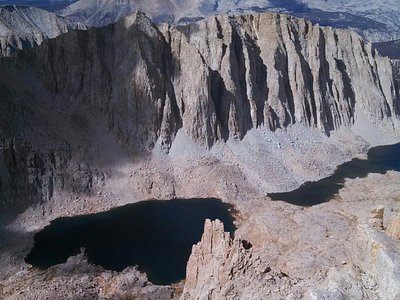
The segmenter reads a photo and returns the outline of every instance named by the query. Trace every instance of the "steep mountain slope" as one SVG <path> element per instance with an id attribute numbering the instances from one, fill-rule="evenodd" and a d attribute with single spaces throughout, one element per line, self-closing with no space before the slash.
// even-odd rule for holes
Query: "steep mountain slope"
<path id="1" fill-rule="evenodd" d="M 220 141 L 242 140 L 250 129 L 259 128 L 272 131 L 298 124 L 307 128 L 314 128 L 327 135 L 343 127 L 351 127 L 358 120 L 366 119 L 377 126 L 390 131 L 398 128 L 399 104 L 399 91 L 389 59 L 380 57 L 353 32 L 315 26 L 304 20 L 277 14 L 253 14 L 231 17 L 224 15 L 189 25 L 171 28 L 167 26 L 157 27 L 143 14 L 137 13 L 105 28 L 71 32 L 52 40 L 47 40 L 39 47 L 20 53 L 12 60 L 17 62 L 18 68 L 9 60 L 3 60 L 3 69 L 8 71 L 1 78 L 1 90 L 4 95 L 2 114 L 3 157 L 6 164 L 3 170 L 1 200 L 11 204 L 19 199 L 19 195 L 9 196 L 15 191 L 30 194 L 34 188 L 33 202 L 44 201 L 53 195 L 55 186 L 65 188 L 68 184 L 73 191 L 88 191 L 94 186 L 103 184 L 105 176 L 97 167 L 78 163 L 79 167 L 68 165 L 72 158 L 71 147 L 81 148 L 93 138 L 85 135 L 89 116 L 81 115 L 87 111 L 104 119 L 123 146 L 137 153 L 161 147 L 167 154 L 181 128 L 194 143 L 208 149 Z M 68 169 L 74 171 L 68 180 Z M 68 132 L 74 128 L 79 131 L 73 134 Z M 36 175 L 49 173 L 45 177 Z"/>
<path id="2" fill-rule="evenodd" d="M 352 32 L 312 26 L 310 22 L 290 17 L 272 14 L 258 14 L 233 17 L 223 16 L 181 27 L 173 28 L 165 32 L 166 39 L 141 13 L 126 19 L 115 27 L 116 34 L 111 34 L 112 26 L 100 31 L 92 31 L 72 34 L 43 46 L 38 54 L 45 78 L 52 91 L 68 97 L 71 93 L 88 103 L 96 103 L 108 112 L 112 124 L 128 144 L 134 143 L 148 148 L 160 137 L 168 145 L 182 122 L 186 132 L 195 140 L 211 146 L 218 140 L 244 136 L 250 128 L 264 126 L 272 130 L 298 123 L 318 128 L 327 134 L 343 125 L 351 126 L 355 119 L 358 106 L 372 122 L 391 123 L 391 119 L 399 114 L 399 105 L 389 60 L 376 56 L 369 45 L 364 44 L 360 37 Z M 87 50 L 83 52 L 76 48 L 60 52 L 66 45 L 77 45 Z M 132 40 L 131 34 L 138 37 L 128 46 L 125 40 Z M 128 110 L 119 107 L 127 107 L 136 102 L 140 103 Z M 140 118 L 151 116 L 151 123 Z M 106 85 L 97 84 L 106 81 L 110 83 Z M 147 71 L 143 74 L 138 72 L 142 69 Z M 123 26 L 131 29 L 124 31 Z M 143 132 L 151 133 L 143 136 Z"/>
<path id="3" fill-rule="evenodd" d="M 343 12 L 370 19 L 380 23 L 385 24 L 387 32 L 391 32 L 396 35 L 384 37 L 386 40 L 399 38 L 400 30 L 400 3 L 396 0 L 386 0 L 382 1 L 370 0 L 360 2 L 356 0 L 347 1 L 341 0 L 329 0 L 325 1 L 313 0 L 304 0 L 303 2 L 308 5 L 309 8 L 314 9 L 318 9 L 330 12 Z M 379 36 L 375 37 L 372 34 L 372 39 L 377 40 L 381 39 Z"/>
<path id="4" fill-rule="evenodd" d="M 360 187 L 360 200 L 355 204 L 345 199 L 306 209 L 274 201 L 265 196 L 268 192 L 292 190 L 306 180 L 315 180 L 331 173 L 338 164 L 364 153 L 371 144 L 399 141 L 399 77 L 389 58 L 380 56 L 354 32 L 314 26 L 308 21 L 285 15 L 267 13 L 230 16 L 223 15 L 182 26 L 154 25 L 143 13 L 136 13 L 106 27 L 72 31 L 0 60 L 0 223 L 1 247 L 0 251 L 1 283 L 0 297 L 22 299 L 44 298 L 57 299 L 73 290 L 76 296 L 84 299 L 104 294 L 138 296 L 162 293 L 162 298 L 172 297 L 170 288 L 154 287 L 132 270 L 112 274 L 98 270 L 93 275 L 86 264 L 75 268 L 72 262 L 44 271 L 29 267 L 23 260 L 33 243 L 33 234 L 55 218 L 100 211 L 144 199 L 198 198 L 216 197 L 233 204 L 238 211 L 239 234 L 244 234 L 250 243 L 243 243 L 241 238 L 216 248 L 208 254 L 200 250 L 208 247 L 208 242 L 199 245 L 189 266 L 202 277 L 189 276 L 185 294 L 200 295 L 193 286 L 206 280 L 212 285 L 204 285 L 207 295 L 220 282 L 224 287 L 223 294 L 252 292 L 255 300 L 262 298 L 257 286 L 279 298 L 298 298 L 318 283 L 326 289 L 336 285 L 356 288 L 339 294 L 352 299 L 369 281 L 371 272 L 379 277 L 363 295 L 370 298 L 385 294 L 385 286 L 393 287 L 393 294 L 398 291 L 397 277 L 381 277 L 379 271 L 386 265 L 397 271 L 396 258 L 377 260 L 370 254 L 385 255 L 386 243 L 373 244 L 375 240 L 361 225 L 369 207 L 384 198 L 391 208 L 397 204 L 396 188 L 390 188 L 383 195 L 384 174 L 370 200 L 364 193 L 367 189 Z M 227 276 L 221 280 L 215 276 L 209 280 L 209 261 L 214 274 Z M 342 277 L 326 275 L 334 265 Z M 135 294 L 129 293 L 127 282 L 134 283 Z M 221 258 L 227 253 L 231 255 L 227 265 Z M 391 187 L 398 183 L 398 176 L 392 176 Z M 233 284 L 233 289 L 226 288 L 225 282 Z M 334 282 L 324 286 L 324 279 Z M 221 234 L 223 228 L 213 226 Z"/>
<path id="5" fill-rule="evenodd" d="M 196 1 L 191 0 L 187 1 L 168 0 L 164 1 L 160 0 L 152 0 L 151 2 L 142 0 L 128 0 L 116 1 L 108 0 L 98 1 L 84 0 L 72 4 L 60 12 L 62 16 L 67 16 L 69 19 L 78 20 L 91 26 L 100 27 L 117 21 L 122 17 L 136 11 L 144 11 L 150 18 L 168 21 L 172 21 L 175 19 L 175 15 L 179 15 L 188 10 L 196 6 Z"/>
<path id="6" fill-rule="evenodd" d="M 44 39 L 53 38 L 72 29 L 85 29 L 85 25 L 76 24 L 74 23 L 47 11 L 37 8 L 25 6 L 2 6 L 0 9 L 0 35 L 1 51 L 0 55 L 4 56 L 8 56 L 13 52 L 18 49 L 36 46 L 42 43 Z"/>
<path id="7" fill-rule="evenodd" d="M 340 1 L 311 1 L 243 0 L 234 1 L 226 0 L 169 0 L 165 1 L 155 0 L 146 1 L 130 0 L 117 1 L 105 0 L 98 1 L 90 0 L 81 0 L 64 9 L 61 14 L 73 20 L 81 22 L 91 26 L 103 26 L 115 22 L 121 17 L 138 10 L 145 12 L 153 21 L 158 22 L 185 23 L 204 18 L 215 14 L 272 11 L 289 14 L 309 19 L 314 23 L 342 28 L 351 28 L 357 31 L 365 38 L 375 41 L 382 41 L 400 38 L 400 29 L 398 21 L 400 14 L 400 7 L 396 0 L 390 0 L 382 1 L 370 0 L 366 3 L 358 1 L 347 2 L 344 4 Z"/>

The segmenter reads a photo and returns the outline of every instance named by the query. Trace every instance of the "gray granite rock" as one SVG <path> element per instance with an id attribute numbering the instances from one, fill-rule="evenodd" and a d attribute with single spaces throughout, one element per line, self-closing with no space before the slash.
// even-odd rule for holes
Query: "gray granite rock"
<path id="1" fill-rule="evenodd" d="M 41 44 L 45 39 L 54 38 L 63 33 L 65 33 L 72 29 L 86 29 L 85 25 L 76 23 L 59 16 L 55 14 L 39 8 L 24 6 L 7 5 L 7 6 L 0 6 L 0 47 L 1 49 L 0 56 L 9 56 L 14 52 L 21 49 L 33 47 Z"/>
<path id="2" fill-rule="evenodd" d="M 159 137 L 164 148 L 168 149 L 178 129 L 182 127 L 192 139 L 208 147 L 212 146 L 216 141 L 231 138 L 242 139 L 249 129 L 261 126 L 274 130 L 298 123 L 318 129 L 328 134 L 342 126 L 350 127 L 360 115 L 382 127 L 397 128 L 399 109 L 399 101 L 390 60 L 380 56 L 356 34 L 350 31 L 314 26 L 308 21 L 278 14 L 253 14 L 231 17 L 226 15 L 215 17 L 189 25 L 169 28 L 165 26 L 157 27 L 142 13 L 129 16 L 114 25 L 101 29 L 75 32 L 47 42 L 35 51 L 34 60 L 44 82 L 52 93 L 62 95 L 66 101 L 88 103 L 105 114 L 109 123 L 124 144 L 138 150 L 152 149 Z"/>

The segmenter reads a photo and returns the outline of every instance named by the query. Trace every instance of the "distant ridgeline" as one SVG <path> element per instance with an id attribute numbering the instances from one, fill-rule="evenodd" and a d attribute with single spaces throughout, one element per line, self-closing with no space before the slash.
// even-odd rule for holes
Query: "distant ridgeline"
<path id="1" fill-rule="evenodd" d="M 65 33 L 72 29 L 86 29 L 86 26 L 72 22 L 48 11 L 35 7 L 23 6 L 8 5 L 0 7 L 0 43 L 1 49 L 0 56 L 9 56 L 14 52 L 21 49 L 34 47 L 41 44 L 46 39 L 52 39 L 63 33 Z"/>
<path id="2" fill-rule="evenodd" d="M 228 13 L 233 14 L 272 12 L 278 12 L 308 19 L 314 24 L 356 30 L 364 39 L 376 42 L 400 39 L 400 27 L 395 20 L 400 19 L 400 5 L 392 4 L 393 0 L 388 0 L 384 4 L 376 3 L 379 8 L 379 15 L 356 2 L 338 6 L 334 0 L 323 4 L 307 1 L 278 1 L 274 0 L 257 2 L 246 0 L 233 1 L 227 0 L 220 0 L 215 2 L 203 0 L 199 1 L 189 0 L 180 1 L 174 0 L 150 0 L 146 1 L 128 0 L 119 1 L 109 0 L 13 0 L 0 0 L 0 32 L 1 56 L 7 56 L 19 49 L 30 48 L 41 44 L 45 38 L 53 38 L 72 29 L 86 29 L 86 26 L 93 27 L 100 27 L 116 22 L 123 17 L 137 11 L 143 11 L 154 23 L 189 24 L 216 14 Z M 396 58 L 400 58 L 399 41 L 387 43 L 377 43 L 376 47 L 382 55 Z"/>
<path id="3" fill-rule="evenodd" d="M 37 7 L 39 8 L 54 12 L 62 9 L 75 2 L 77 1 L 75 0 L 0 0 L 0 5 L 9 5 L 30 6 Z"/>
<path id="4" fill-rule="evenodd" d="M 332 26 L 337 28 L 354 29 L 366 39 L 374 42 L 400 39 L 400 27 L 398 21 L 400 17 L 400 6 L 398 0 L 372 0 L 367 2 L 356 0 L 343 1 L 339 0 L 322 1 L 302 0 L 238 0 L 234 1 L 230 0 L 149 0 L 144 1 L 132 0 L 115 1 L 111 0 L 79 0 L 60 12 L 64 16 L 72 20 L 81 22 L 89 26 L 100 27 L 117 21 L 122 17 L 137 11 L 142 11 L 156 23 L 167 22 L 177 24 L 185 24 L 219 14 L 229 13 L 236 14 L 260 12 L 278 12 L 308 19 L 323 26 Z"/>

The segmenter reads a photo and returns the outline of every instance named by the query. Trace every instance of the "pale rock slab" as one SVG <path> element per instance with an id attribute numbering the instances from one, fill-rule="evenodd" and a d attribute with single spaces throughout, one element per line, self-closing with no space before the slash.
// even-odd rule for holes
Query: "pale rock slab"
<path id="1" fill-rule="evenodd" d="M 384 208 L 383 206 L 378 206 L 378 207 L 371 209 L 369 215 L 369 224 L 374 227 L 378 229 L 382 229 L 384 228 L 383 226 Z"/>
<path id="2" fill-rule="evenodd" d="M 386 231 L 388 235 L 394 239 L 400 240 L 400 215 L 397 215 L 392 221 Z"/>
<path id="3" fill-rule="evenodd" d="M 289 293 L 292 282 L 285 273 L 272 271 L 266 262 L 262 261 L 253 251 L 253 245 L 248 241 L 238 238 L 231 238 L 229 233 L 224 232 L 224 228 L 223 223 L 218 220 L 212 221 L 206 220 L 204 227 L 204 232 L 200 242 L 193 246 L 191 255 L 188 262 L 186 279 L 183 293 L 181 297 L 182 300 L 207 299 L 258 299 L 262 296 L 275 298 L 279 292 L 285 291 Z"/>

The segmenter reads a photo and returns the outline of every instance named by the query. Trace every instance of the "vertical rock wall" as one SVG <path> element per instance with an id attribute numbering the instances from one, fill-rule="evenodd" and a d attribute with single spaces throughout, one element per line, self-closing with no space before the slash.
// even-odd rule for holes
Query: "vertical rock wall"
<path id="1" fill-rule="evenodd" d="M 63 95 L 63 100 L 88 103 L 105 114 L 110 124 L 125 145 L 137 150 L 151 149 L 160 136 L 163 147 L 168 149 L 178 129 L 183 127 L 192 139 L 208 147 L 221 139 L 236 138 L 241 139 L 250 128 L 264 126 L 272 130 L 300 123 L 310 127 L 315 127 L 328 134 L 342 126 L 351 126 L 359 113 L 364 114 L 371 122 L 392 128 L 397 121 L 399 110 L 397 89 L 390 60 L 379 56 L 356 34 L 350 31 L 314 26 L 308 21 L 284 15 L 266 13 L 237 16 L 222 15 L 185 26 L 170 28 L 165 26 L 157 27 L 142 14 L 138 13 L 124 19 L 115 25 L 83 32 L 75 32 L 47 42 L 34 53 L 34 58 L 44 80 L 54 94 Z"/>

